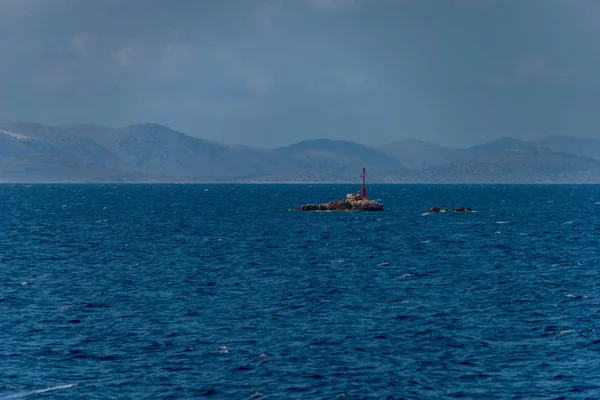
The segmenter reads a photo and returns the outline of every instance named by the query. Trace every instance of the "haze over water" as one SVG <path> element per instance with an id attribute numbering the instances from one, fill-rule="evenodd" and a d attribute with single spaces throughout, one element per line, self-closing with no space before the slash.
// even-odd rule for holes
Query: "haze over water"
<path id="1" fill-rule="evenodd" d="M 600 340 L 595 330 L 598 305 L 598 239 L 600 186 L 502 185 L 371 185 L 367 196 L 386 205 L 383 213 L 301 213 L 286 210 L 304 203 L 335 200 L 359 189 L 353 185 L 4 185 L 0 187 L 0 310 L 0 399 L 27 398 L 154 398 L 277 399 L 306 398 L 351 399 L 374 398 L 592 398 L 600 395 L 597 362 Z M 430 206 L 473 208 L 477 213 L 424 214 Z"/>

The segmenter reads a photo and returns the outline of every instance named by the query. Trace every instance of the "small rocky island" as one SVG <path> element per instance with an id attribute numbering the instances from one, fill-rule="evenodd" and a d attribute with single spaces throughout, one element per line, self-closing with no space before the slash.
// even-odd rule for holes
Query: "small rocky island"
<path id="1" fill-rule="evenodd" d="M 333 202 L 318 204 L 307 204 L 293 209 L 293 211 L 383 211 L 384 209 L 382 204 L 375 201 L 364 198 L 359 193 L 352 193 L 347 195 L 345 200 L 331 201 Z"/>

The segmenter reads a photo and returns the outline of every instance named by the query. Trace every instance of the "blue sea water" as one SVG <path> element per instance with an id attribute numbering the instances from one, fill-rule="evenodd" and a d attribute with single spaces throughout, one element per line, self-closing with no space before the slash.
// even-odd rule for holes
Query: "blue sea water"
<path id="1" fill-rule="evenodd" d="M 297 399 L 600 398 L 599 269 L 600 186 L 502 185 L 457 186 L 433 185 L 371 185 L 368 197 L 382 201 L 387 209 L 381 213 L 318 213 L 286 211 L 301 204 L 339 199 L 358 187 L 346 185 L 0 185 L 0 399 L 32 398 L 65 399 L 251 399 Z M 430 206 L 473 208 L 477 213 L 424 214 Z"/>

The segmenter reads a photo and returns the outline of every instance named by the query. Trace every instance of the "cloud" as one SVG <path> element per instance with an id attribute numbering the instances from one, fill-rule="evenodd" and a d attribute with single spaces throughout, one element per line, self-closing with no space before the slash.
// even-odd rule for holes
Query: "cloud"
<path id="1" fill-rule="evenodd" d="M 84 33 L 80 33 L 74 36 L 73 36 L 70 42 L 70 46 L 72 51 L 81 56 L 85 56 L 88 51 L 91 40 L 91 35 Z"/>
<path id="2" fill-rule="evenodd" d="M 354 9 L 358 8 L 360 4 L 360 0 L 305 0 L 305 5 L 309 8 L 322 11 L 342 11 Z"/>
<path id="3" fill-rule="evenodd" d="M 65 3 L 65 0 L 0 0 L 0 18 L 5 17 L 12 18 L 16 16 L 23 16 L 34 13 L 42 13 L 51 8 L 57 8 L 64 7 Z"/>
<path id="4" fill-rule="evenodd" d="M 62 64 L 56 65 L 48 65 L 41 68 L 35 72 L 31 78 L 31 83 L 33 87 L 40 90 L 53 92 L 62 90 L 68 86 L 71 82 L 72 73 L 66 65 Z"/>
<path id="5" fill-rule="evenodd" d="M 518 60 L 518 61 L 514 71 L 514 77 L 517 83 L 528 83 L 535 82 L 547 84 L 562 85 L 566 85 L 570 83 L 574 76 L 573 71 L 550 63 L 544 58 L 537 54 L 530 54 Z"/>
<path id="6" fill-rule="evenodd" d="M 27 0 L 0 0 L 0 11 L 4 13 L 5 12 L 10 12 L 21 11 L 25 9 L 30 9 L 32 5 L 32 2 Z"/>
<path id="7" fill-rule="evenodd" d="M 9 11 L 21 6 L 22 2 L 18 0 L 0 0 L 0 11 Z"/>
<path id="8" fill-rule="evenodd" d="M 317 79 L 311 79 L 305 86 L 306 93 L 311 96 L 334 98 L 342 98 L 349 99 L 363 94 L 374 88 L 374 82 L 371 76 L 363 72 L 357 71 L 347 71 L 335 69 L 328 74 L 323 75 Z"/>
<path id="9" fill-rule="evenodd" d="M 254 11 L 255 21 L 259 28 L 264 30 L 271 31 L 288 15 L 281 0 L 269 0 L 259 4 Z"/>
<path id="10" fill-rule="evenodd" d="M 595 28 L 600 28 L 600 3 L 596 0 L 554 0 L 559 4 L 571 11 L 575 13 L 577 17 L 585 22 Z"/>
<path id="11" fill-rule="evenodd" d="M 241 82 L 244 87 L 256 95 L 265 95 L 270 91 L 273 85 L 273 81 L 270 76 L 249 66 L 244 64 L 230 54 L 222 52 L 216 55 L 217 60 L 221 62 L 227 72 L 231 77 L 239 82 Z"/>
<path id="12" fill-rule="evenodd" d="M 486 82 L 490 87 L 497 88 L 501 88 L 507 86 L 509 83 L 509 79 L 501 74 L 491 74 L 486 80 Z"/>
<path id="13" fill-rule="evenodd" d="M 167 78 L 176 78 L 180 76 L 184 67 L 191 59 L 192 52 L 189 46 L 183 43 L 169 43 L 160 48 L 160 57 L 163 76 Z"/>
<path id="14" fill-rule="evenodd" d="M 353 122 L 377 113 L 380 131 L 437 132 L 439 125 L 449 135 L 526 127 L 526 131 L 545 128 L 536 116 L 552 114 L 558 105 L 589 110 L 589 121 L 596 122 L 593 106 L 600 76 L 596 67 L 600 56 L 594 51 L 595 21 L 600 25 L 600 0 L 547 0 L 544 7 L 517 0 L 458 0 L 459 6 L 445 1 L 383 0 L 221 0 L 210 2 L 187 0 L 0 0 L 0 111 L 11 118 L 64 122 L 76 117 L 113 125 L 123 121 L 152 120 L 167 114 L 179 124 L 190 126 L 210 126 L 202 131 L 228 132 L 214 121 L 231 124 L 233 131 L 257 135 L 266 130 L 268 120 L 280 118 L 281 124 L 268 129 L 287 131 L 288 119 L 298 118 L 298 139 L 304 130 L 326 135 L 339 110 Z M 498 89 L 498 97 L 480 89 L 484 84 Z M 262 120 L 264 127 L 245 126 L 248 120 Z M 508 123 L 504 115 L 512 113 L 516 116 Z M 525 108 L 530 112 L 519 118 Z"/>
<path id="15" fill-rule="evenodd" d="M 536 53 L 530 53 L 514 62 L 510 70 L 503 73 L 495 73 L 489 74 L 485 80 L 485 84 L 492 88 L 503 88 L 515 85 L 519 85 L 538 84 L 556 86 L 565 86 L 573 83 L 577 76 L 574 70 L 551 62 L 546 58 Z"/>
<path id="16" fill-rule="evenodd" d="M 114 54 L 114 58 L 118 66 L 122 68 L 127 68 L 131 66 L 134 62 L 136 55 L 137 50 L 133 46 L 128 44 L 122 47 Z"/>
<path id="17" fill-rule="evenodd" d="M 341 76 L 343 88 L 347 94 L 354 95 L 360 94 L 366 90 L 368 85 L 368 79 L 365 73 L 346 73 Z"/>

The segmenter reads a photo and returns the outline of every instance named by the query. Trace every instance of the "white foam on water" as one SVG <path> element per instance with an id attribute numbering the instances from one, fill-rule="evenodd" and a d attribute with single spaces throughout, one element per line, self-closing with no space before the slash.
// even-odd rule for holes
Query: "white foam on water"
<path id="1" fill-rule="evenodd" d="M 577 222 L 575 221 L 566 221 L 568 222 L 564 222 L 563 225 L 567 225 L 574 224 Z"/>
<path id="2" fill-rule="evenodd" d="M 7 399 L 22 398 L 37 394 L 40 394 L 56 390 L 61 390 L 71 388 L 77 386 L 77 384 L 69 384 L 65 385 L 61 385 L 42 389 L 25 392 L 19 393 L 14 394 L 3 397 L 0 398 L 1 399 Z"/>
<path id="3" fill-rule="evenodd" d="M 496 221 L 496 224 L 508 224 L 511 222 L 507 221 Z"/>
<path id="4" fill-rule="evenodd" d="M 222 346 L 217 349 L 212 351 L 211 353 L 216 354 L 226 354 L 230 352 L 226 346 Z"/>
<path id="5" fill-rule="evenodd" d="M 561 337 L 561 336 L 566 334 L 576 332 L 573 330 L 565 330 L 561 331 L 554 336 L 554 338 L 558 338 Z"/>

